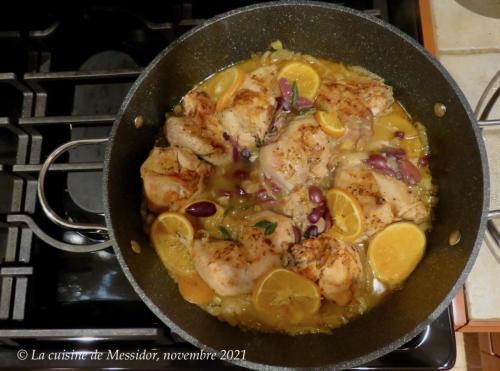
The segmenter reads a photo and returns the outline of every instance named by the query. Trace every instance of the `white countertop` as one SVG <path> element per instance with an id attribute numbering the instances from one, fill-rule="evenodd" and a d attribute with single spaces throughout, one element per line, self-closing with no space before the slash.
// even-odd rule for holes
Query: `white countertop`
<path id="1" fill-rule="evenodd" d="M 488 83 L 500 68 L 500 19 L 486 17 L 473 12 L 460 5 L 454 0 L 431 0 L 432 21 L 433 25 L 437 52 L 437 57 L 455 79 L 474 109 L 480 96 Z M 493 246 L 488 247 L 486 240 L 482 246 L 477 260 L 472 271 L 467 280 L 465 287 L 468 315 L 469 319 L 482 321 L 495 320 L 500 320 L 500 249 Z M 491 209 L 500 209 L 500 128 L 483 130 L 488 154 L 491 178 Z M 488 119 L 500 119 L 500 99 L 497 103 Z"/>

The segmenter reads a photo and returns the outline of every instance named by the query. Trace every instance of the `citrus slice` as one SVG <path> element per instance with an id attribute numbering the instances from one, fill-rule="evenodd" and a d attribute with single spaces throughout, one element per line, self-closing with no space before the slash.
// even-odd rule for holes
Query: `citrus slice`
<path id="1" fill-rule="evenodd" d="M 294 321 L 298 321 L 301 319 L 318 311 L 321 304 L 321 297 L 318 288 L 315 283 L 296 273 L 283 268 L 278 268 L 271 271 L 260 278 L 254 288 L 252 298 L 254 306 L 258 311 Z"/>
<path id="2" fill-rule="evenodd" d="M 346 242 L 354 242 L 361 234 L 363 230 L 363 212 L 357 200 L 351 194 L 339 189 L 333 188 L 328 191 L 326 196 L 329 210 L 333 221 L 332 226 L 328 232 L 337 238 Z"/>
<path id="3" fill-rule="evenodd" d="M 285 65 L 280 71 L 278 75 L 278 79 L 283 78 L 287 79 L 291 83 L 296 82 L 299 96 L 312 100 L 315 98 L 320 84 L 320 77 L 313 67 L 308 64 L 300 62 L 292 62 Z"/>
<path id="4" fill-rule="evenodd" d="M 209 82 L 206 90 L 210 97 L 216 101 L 216 111 L 220 112 L 230 103 L 231 99 L 243 81 L 246 74 L 239 67 L 231 67 L 215 75 Z"/>
<path id="5" fill-rule="evenodd" d="M 178 283 L 179 290 L 183 298 L 187 301 L 193 304 L 204 305 L 209 303 L 212 299 L 214 295 L 214 290 L 210 288 L 204 280 L 196 273 L 194 273 L 189 275 L 183 276 L 179 278 Z"/>
<path id="6" fill-rule="evenodd" d="M 160 258 L 167 269 L 176 275 L 183 275 L 195 273 L 195 269 L 191 258 L 190 251 L 194 236 L 193 227 L 187 218 L 181 214 L 170 212 L 164 212 L 157 217 L 150 230 L 150 238 L 155 249 Z"/>
<path id="7" fill-rule="evenodd" d="M 392 286 L 396 286 L 402 283 L 412 272 L 416 267 L 424 255 L 426 240 L 424 232 L 415 224 L 408 222 L 400 222 L 390 225 L 373 237 L 369 244 L 368 251 L 368 259 L 375 275 L 379 280 Z"/>
<path id="8" fill-rule="evenodd" d="M 191 202 L 184 207 L 184 211 L 191 205 L 195 203 L 204 202 L 209 202 L 215 205 L 216 209 L 216 213 L 213 215 L 207 217 L 203 217 L 197 218 L 202 228 L 206 230 L 213 237 L 220 238 L 220 233 L 219 226 L 223 224 L 224 214 L 225 210 L 222 206 L 211 200 L 201 199 L 203 200 L 198 200 Z"/>
<path id="9" fill-rule="evenodd" d="M 326 134 L 335 138 L 339 138 L 343 136 L 346 131 L 345 127 L 338 118 L 337 114 L 333 111 L 329 112 L 323 111 L 318 111 L 315 113 L 315 117 L 321 128 Z"/>

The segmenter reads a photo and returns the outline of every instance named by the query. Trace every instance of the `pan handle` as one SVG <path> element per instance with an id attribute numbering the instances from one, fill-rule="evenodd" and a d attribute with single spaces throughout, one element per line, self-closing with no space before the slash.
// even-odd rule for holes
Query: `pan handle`
<path id="1" fill-rule="evenodd" d="M 477 118 L 478 126 L 482 129 L 497 127 L 500 127 L 500 119 L 495 119 L 489 120 L 487 117 L 497 100 L 499 95 L 500 89 L 497 85 L 500 80 L 500 69 L 488 84 L 481 96 L 478 102 L 475 110 L 475 114 Z M 494 219 L 500 218 L 500 210 L 490 210 L 488 214 L 487 230 L 498 248 L 500 248 L 500 230 L 495 223 Z"/>
<path id="2" fill-rule="evenodd" d="M 45 178 L 50 166 L 54 163 L 59 156 L 69 149 L 82 145 L 100 144 L 108 141 L 107 137 L 97 139 L 88 139 L 76 140 L 65 143 L 55 149 L 46 159 L 39 173 L 39 175 L 37 187 L 38 199 L 45 214 L 51 221 L 58 225 L 67 229 L 76 230 L 90 230 L 98 232 L 107 232 L 108 228 L 104 225 L 95 224 L 75 223 L 64 219 L 57 214 L 49 205 L 45 194 Z"/>

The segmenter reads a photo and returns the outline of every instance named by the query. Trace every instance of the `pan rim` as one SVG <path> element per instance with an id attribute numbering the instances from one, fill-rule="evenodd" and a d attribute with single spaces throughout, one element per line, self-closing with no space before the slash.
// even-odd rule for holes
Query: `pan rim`
<path id="1" fill-rule="evenodd" d="M 128 106 L 136 91 L 151 71 L 173 49 L 194 34 L 219 21 L 238 14 L 265 8 L 296 6 L 302 6 L 333 10 L 362 18 L 388 30 L 408 43 L 426 58 L 441 74 L 453 90 L 465 110 L 473 130 L 474 135 L 479 151 L 481 161 L 484 190 L 481 211 L 481 218 L 472 250 L 462 272 L 447 295 L 425 320 L 397 339 L 381 348 L 353 359 L 331 365 L 322 365 L 341 369 L 355 367 L 378 358 L 398 348 L 419 334 L 428 324 L 432 322 L 445 310 L 464 283 L 474 264 L 484 237 L 488 210 L 490 189 L 488 163 L 484 141 L 472 110 L 463 93 L 449 73 L 434 56 L 429 53 L 425 48 L 412 38 L 392 25 L 374 17 L 353 9 L 338 5 L 314 1 L 294 0 L 274 1 L 246 6 L 222 14 L 210 19 L 180 36 L 159 53 L 144 70 L 132 86 L 124 100 L 117 115 L 109 137 L 109 142 L 106 148 L 103 173 L 103 194 L 106 224 L 109 228 L 109 236 L 118 260 L 125 275 L 139 296 L 159 319 L 181 337 L 197 347 L 206 351 L 217 352 L 214 348 L 202 343 L 196 338 L 182 329 L 165 315 L 160 309 L 146 294 L 138 284 L 124 259 L 115 237 L 109 208 L 108 181 L 110 157 L 114 147 L 114 138 L 119 125 Z M 280 367 L 247 360 L 232 362 L 237 365 L 253 369 L 306 369 L 311 367 Z"/>

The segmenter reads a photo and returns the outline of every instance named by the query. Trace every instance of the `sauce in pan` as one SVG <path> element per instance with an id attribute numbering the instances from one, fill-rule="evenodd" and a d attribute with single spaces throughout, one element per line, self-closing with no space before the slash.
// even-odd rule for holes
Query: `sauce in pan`
<path id="1" fill-rule="evenodd" d="M 246 329 L 293 334 L 326 333 L 374 307 L 393 290 L 400 288 L 422 258 L 425 248 L 425 232 L 430 229 L 431 210 L 437 199 L 427 161 L 429 151 L 425 127 L 412 119 L 383 79 L 364 69 L 282 49 L 281 42 L 274 42 L 270 49 L 216 73 L 192 89 L 170 113 L 159 141 L 141 168 L 144 190 L 143 216 L 153 245 L 185 299 L 224 321 Z"/>

